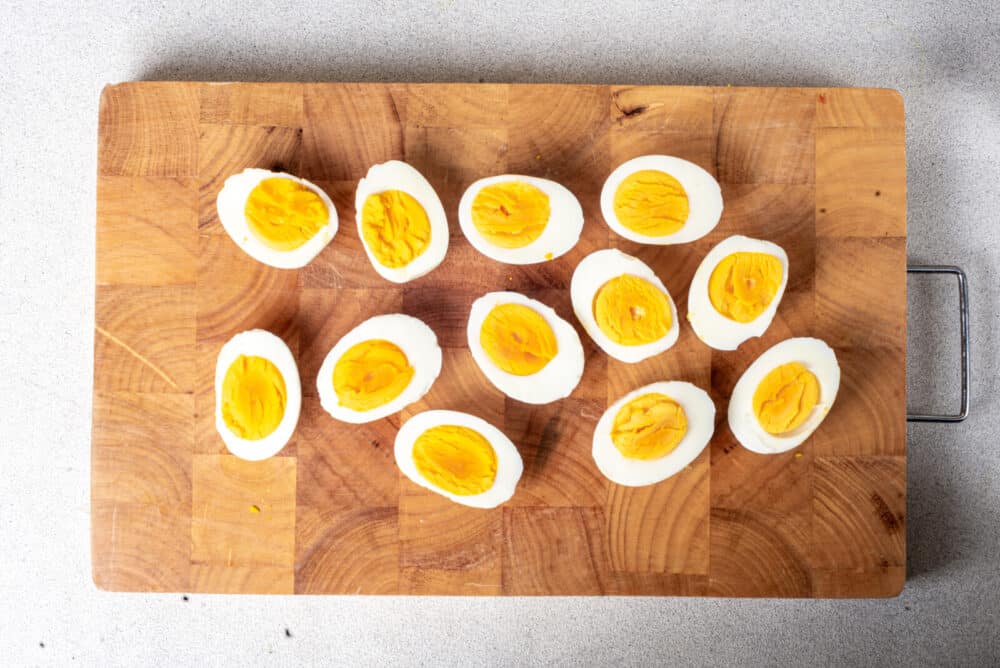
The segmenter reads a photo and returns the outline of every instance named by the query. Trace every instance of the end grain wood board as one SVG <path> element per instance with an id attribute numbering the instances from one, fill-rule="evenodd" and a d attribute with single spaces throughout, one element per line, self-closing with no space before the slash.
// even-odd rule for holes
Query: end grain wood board
<path id="1" fill-rule="evenodd" d="M 92 500 L 93 577 L 103 589 L 151 591 L 511 595 L 584 594 L 828 597 L 892 596 L 905 580 L 905 175 L 903 103 L 897 93 L 885 90 L 554 85 L 226 84 L 149 82 L 108 86 L 100 105 Z M 618 247 L 653 266 L 685 314 L 689 281 L 708 248 L 733 233 L 768 239 L 786 248 L 791 260 L 787 293 L 767 334 L 733 352 L 713 351 L 698 341 L 685 321 L 676 347 L 639 365 L 622 364 L 602 354 L 581 330 L 586 353 L 585 377 L 570 398 L 545 407 L 506 399 L 483 378 L 466 349 L 464 327 L 471 301 L 486 291 L 510 288 L 540 299 L 574 324 L 567 288 L 575 264 L 594 249 Z M 337 339 L 367 316 L 400 311 L 422 318 L 436 331 L 445 351 L 443 373 L 427 397 L 400 414 L 360 427 L 336 422 L 320 408 L 313 383 L 322 358 Z M 610 402 L 642 384 L 665 379 L 687 380 L 711 391 L 719 418 L 713 442 L 689 468 L 663 483 L 643 488 L 623 488 L 601 478 L 590 456 L 595 421 Z M 762 351 L 789 336 L 818 335 L 836 348 L 844 376 L 837 403 L 817 433 L 795 452 L 761 457 L 738 446 L 725 423 L 727 399 L 739 375 Z M 408 416 L 429 408 L 462 409 L 487 419 L 511 436 L 525 459 L 525 474 L 511 503 L 493 510 L 466 509 L 415 486 L 398 473 L 391 453 L 395 431 Z M 279 456 L 255 464 L 228 456 L 213 424 L 213 372 L 218 348 L 235 332 L 256 327 L 277 332 L 297 356 L 305 404 L 297 432 Z M 329 247 L 301 271 L 276 270 L 254 262 L 231 242 L 216 219 L 215 198 L 225 178 L 247 166 L 286 170 L 315 181 L 330 193 L 340 213 L 341 229 Z M 504 172 L 556 179 L 579 195 L 587 220 L 578 246 L 557 261 L 526 267 L 499 265 L 473 251 L 454 220 L 460 194 L 473 180 Z M 694 244 L 660 247 L 636 245 L 611 234 L 599 215 L 598 191 L 613 166 L 646 152 L 678 155 L 707 169 L 721 182 L 726 210 L 715 232 Z M 400 287 L 379 279 L 365 258 L 354 226 L 353 189 L 371 164 L 403 159 L 424 173 L 440 194 L 450 218 L 451 243 L 445 263 L 425 277 Z"/>

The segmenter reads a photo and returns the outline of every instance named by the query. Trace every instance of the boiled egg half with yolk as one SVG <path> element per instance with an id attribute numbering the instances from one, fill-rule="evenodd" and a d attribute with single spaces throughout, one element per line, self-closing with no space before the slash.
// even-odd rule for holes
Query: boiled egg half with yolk
<path id="1" fill-rule="evenodd" d="M 603 217 L 611 229 L 622 237 L 645 244 L 664 245 L 690 242 L 705 236 L 718 224 L 724 206 L 719 184 L 709 173 L 697 165 L 677 157 L 661 155 L 646 155 L 629 160 L 618 167 L 608 177 L 601 191 L 601 209 Z"/>
<path id="2" fill-rule="evenodd" d="M 679 381 L 654 383 L 630 392 L 610 406 L 599 420 L 594 432 L 592 453 L 597 467 L 610 480 L 623 486 L 643 486 L 660 482 L 685 468 L 702 452 L 714 433 L 715 405 L 707 393 L 691 383 Z"/>
<path id="3" fill-rule="evenodd" d="M 811 435 L 824 419 L 834 403 L 840 384 L 840 369 L 834 352 L 825 342 L 814 338 L 803 337 L 788 339 L 777 344 L 758 357 L 747 369 L 737 383 L 730 398 L 728 420 L 732 433 L 745 448 L 763 454 L 775 454 L 797 447 Z"/>
<path id="4" fill-rule="evenodd" d="M 373 317 L 359 324 L 337 342 L 324 359 L 317 378 L 317 388 L 322 407 L 334 418 L 349 423 L 364 423 L 385 417 L 418 400 L 426 394 L 440 373 L 442 365 L 442 354 L 434 331 L 419 319 L 403 314 L 388 314 Z"/>
<path id="5" fill-rule="evenodd" d="M 357 229 L 366 253 L 376 272 L 384 278 L 395 283 L 404 283 L 424 275 L 436 268 L 446 256 L 449 240 L 449 231 L 445 212 L 437 193 L 423 175 L 410 165 L 400 161 L 390 161 L 372 166 L 358 185 L 355 200 Z"/>
<path id="6" fill-rule="evenodd" d="M 575 329 L 547 305 L 515 292 L 493 292 L 477 299 L 472 306 L 467 328 L 468 345 L 473 358 L 488 380 L 507 396 L 526 403 L 544 404 L 566 397 L 574 390 L 583 374 L 584 356 L 582 345 Z"/>
<path id="7" fill-rule="evenodd" d="M 430 410 L 418 414 L 408 420 L 400 429 L 395 440 L 394 452 L 398 468 L 413 482 L 463 505 L 480 508 L 494 508 L 512 497 L 523 470 L 523 462 L 514 444 L 498 429 L 483 419 L 466 413 L 447 410 Z"/>
<path id="8" fill-rule="evenodd" d="M 217 358 L 215 380 L 216 428 L 229 451 L 242 459 L 254 461 L 266 459 L 278 453 L 290 439 L 298 422 L 301 406 L 301 388 L 297 367 L 291 352 L 283 340 L 269 332 L 257 329 L 239 333 L 222 346 Z"/>
<path id="9" fill-rule="evenodd" d="M 609 355 L 624 362 L 635 363 L 669 349 L 678 340 L 679 330 L 676 307 L 672 298 L 664 285 L 648 265 L 636 258 L 614 249 L 603 249 L 590 254 L 577 265 L 571 280 L 571 298 L 575 314 L 585 330 L 599 347 Z"/>
<path id="10" fill-rule="evenodd" d="M 556 182 L 535 177 L 515 175 L 503 175 L 478 180 L 465 191 L 459 203 L 459 222 L 463 233 L 474 248 L 491 259 L 505 263 L 519 265 L 543 262 L 561 256 L 571 249 L 579 240 L 584 221 L 582 207 L 572 192 Z"/>
<path id="11" fill-rule="evenodd" d="M 771 242 L 753 239 L 743 236 L 732 236 L 717 244 L 706 256 L 697 269 L 690 285 L 688 301 L 688 319 L 696 335 L 710 347 L 721 350 L 734 350 L 745 340 L 762 335 L 771 324 L 786 287 L 788 278 L 788 256 L 781 247 Z"/>
<path id="12" fill-rule="evenodd" d="M 258 261 L 277 268 L 297 268 L 305 266 L 332 240 L 338 229 L 338 214 L 328 194 L 313 183 L 291 175 L 252 168 L 228 177 L 217 197 L 217 210 L 222 226 L 235 243 L 249 255 Z"/>

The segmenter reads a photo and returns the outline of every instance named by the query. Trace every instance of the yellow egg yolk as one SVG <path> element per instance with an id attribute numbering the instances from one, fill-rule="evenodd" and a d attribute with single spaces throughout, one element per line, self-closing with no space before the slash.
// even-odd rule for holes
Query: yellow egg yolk
<path id="1" fill-rule="evenodd" d="M 736 322 L 745 323 L 753 321 L 769 306 L 777 293 L 783 277 L 782 262 L 776 257 L 767 253 L 739 252 L 726 257 L 715 266 L 709 281 L 709 297 L 712 304 L 720 314 Z"/>
<path id="2" fill-rule="evenodd" d="M 656 170 L 640 170 L 629 175 L 621 182 L 615 192 L 613 206 L 616 217 L 623 226 L 642 235 L 654 237 L 671 235 L 679 231 L 685 224 L 689 216 L 689 203 L 687 194 L 680 182 L 669 174 Z"/>
<path id="3" fill-rule="evenodd" d="M 431 240 L 431 227 L 427 213 L 418 201 L 408 193 L 397 190 L 388 190 L 368 196 L 363 204 L 362 211 L 362 235 L 367 246 L 378 262 L 385 267 L 398 268 L 406 266 L 426 250 Z"/>
<path id="4" fill-rule="evenodd" d="M 329 213 L 326 205 L 319 195 L 308 187 L 288 178 L 268 178 L 259 182 L 250 193 L 245 203 L 245 215 L 250 231 L 267 247 L 280 251 L 290 251 L 301 247 L 329 222 Z"/>
<path id="5" fill-rule="evenodd" d="M 550 214 L 549 197 L 540 189 L 528 183 L 509 181 L 485 186 L 476 195 L 473 201 L 471 215 L 473 224 L 480 234 L 493 244 L 505 248 L 521 248 L 535 241 L 543 232 L 549 220 Z"/>
<path id="6" fill-rule="evenodd" d="M 630 459 L 647 460 L 658 459 L 672 452 L 679 444 L 687 432 L 687 418 L 682 406 L 666 395 L 659 393 L 650 393 L 638 397 L 626 403 L 616 414 L 613 423 L 611 434 L 612 441 L 623 457 Z"/>
<path id="7" fill-rule="evenodd" d="M 459 496 L 468 496 L 483 493 L 492 487 L 496 477 L 498 463 L 496 454 L 490 442 L 476 430 L 464 426 L 441 425 L 426 430 L 416 439 L 413 449 L 413 458 L 417 469 L 424 478 L 438 488 Z"/>
<path id="8" fill-rule="evenodd" d="M 368 411 L 384 405 L 398 397 L 405 389 L 413 378 L 414 370 L 404 352 L 394 343 L 384 340 L 367 340 L 352 346 L 336 362 L 333 373 L 333 386 L 340 405 L 355 411 Z"/>
<path id="9" fill-rule="evenodd" d="M 274 432 L 281 422 L 284 415 L 287 399 L 285 382 L 279 369 L 269 360 L 262 357 L 241 355 L 229 366 L 223 379 L 221 409 L 223 420 L 232 433 L 245 440 L 260 440 Z"/>
<path id="10" fill-rule="evenodd" d="M 752 398 L 753 409 L 762 428 L 770 434 L 778 435 L 792 431 L 805 422 L 815 407 L 819 399 L 819 382 L 815 375 L 798 362 L 792 362 L 777 367 L 767 374 L 757 387 Z"/>
<path id="11" fill-rule="evenodd" d="M 485 318 L 480 329 L 480 342 L 485 352 L 496 366 L 505 372 L 519 376 L 527 376 L 537 373 L 557 355 L 558 347 L 554 331 L 542 316 L 534 310 L 522 304 L 503 304 L 493 308 Z"/>
<path id="12" fill-rule="evenodd" d="M 598 327 L 610 339 L 617 344 L 630 346 L 647 344 L 662 338 L 672 326 L 672 311 L 666 294 L 650 282 L 634 275 L 624 274 L 608 281 L 598 290 L 594 298 L 593 311 Z"/>

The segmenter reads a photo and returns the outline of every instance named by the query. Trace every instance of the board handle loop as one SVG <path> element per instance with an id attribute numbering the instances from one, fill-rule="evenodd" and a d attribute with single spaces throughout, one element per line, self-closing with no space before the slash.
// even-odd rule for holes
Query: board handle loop
<path id="1" fill-rule="evenodd" d="M 961 351 L 961 401 L 959 414 L 913 414 L 907 413 L 907 422 L 955 423 L 964 421 L 969 416 L 970 396 L 970 373 L 971 367 L 969 349 L 969 305 L 967 279 L 966 273 L 959 266 L 943 265 L 911 265 L 907 267 L 907 274 L 949 274 L 957 277 L 959 290 L 960 343 Z"/>

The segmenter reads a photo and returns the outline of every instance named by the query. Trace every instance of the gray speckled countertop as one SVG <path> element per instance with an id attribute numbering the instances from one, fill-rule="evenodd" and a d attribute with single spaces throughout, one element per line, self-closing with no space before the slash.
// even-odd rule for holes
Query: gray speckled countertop
<path id="1" fill-rule="evenodd" d="M 0 435 L 0 648 L 8 665 L 274 664 L 377 663 L 461 664 L 659 662 L 686 664 L 978 664 L 1000 661 L 1000 522 L 1000 412 L 997 408 L 997 264 L 1000 241 L 1000 9 L 990 0 L 929 7 L 924 1 L 880 4 L 866 0 L 813 2 L 641 3 L 576 0 L 563 9 L 542 9 L 541 3 L 431 0 L 415 10 L 402 1 L 323 9 L 308 3 L 259 3 L 245 11 L 235 3 L 15 2 L 4 4 L 0 33 L 0 359 L 5 388 Z M 908 133 L 910 262 L 957 263 L 968 269 L 972 292 L 973 414 L 963 425 L 910 425 L 908 502 L 909 582 L 899 599 L 879 601 L 811 601 L 644 599 L 305 598 L 106 594 L 91 583 L 89 552 L 89 469 L 94 261 L 94 218 L 97 103 L 102 84 L 133 79 L 504 81 L 885 86 L 900 89 L 906 101 Z M 954 408 L 959 393 L 954 284 L 933 279 L 910 279 L 909 408 Z"/>

